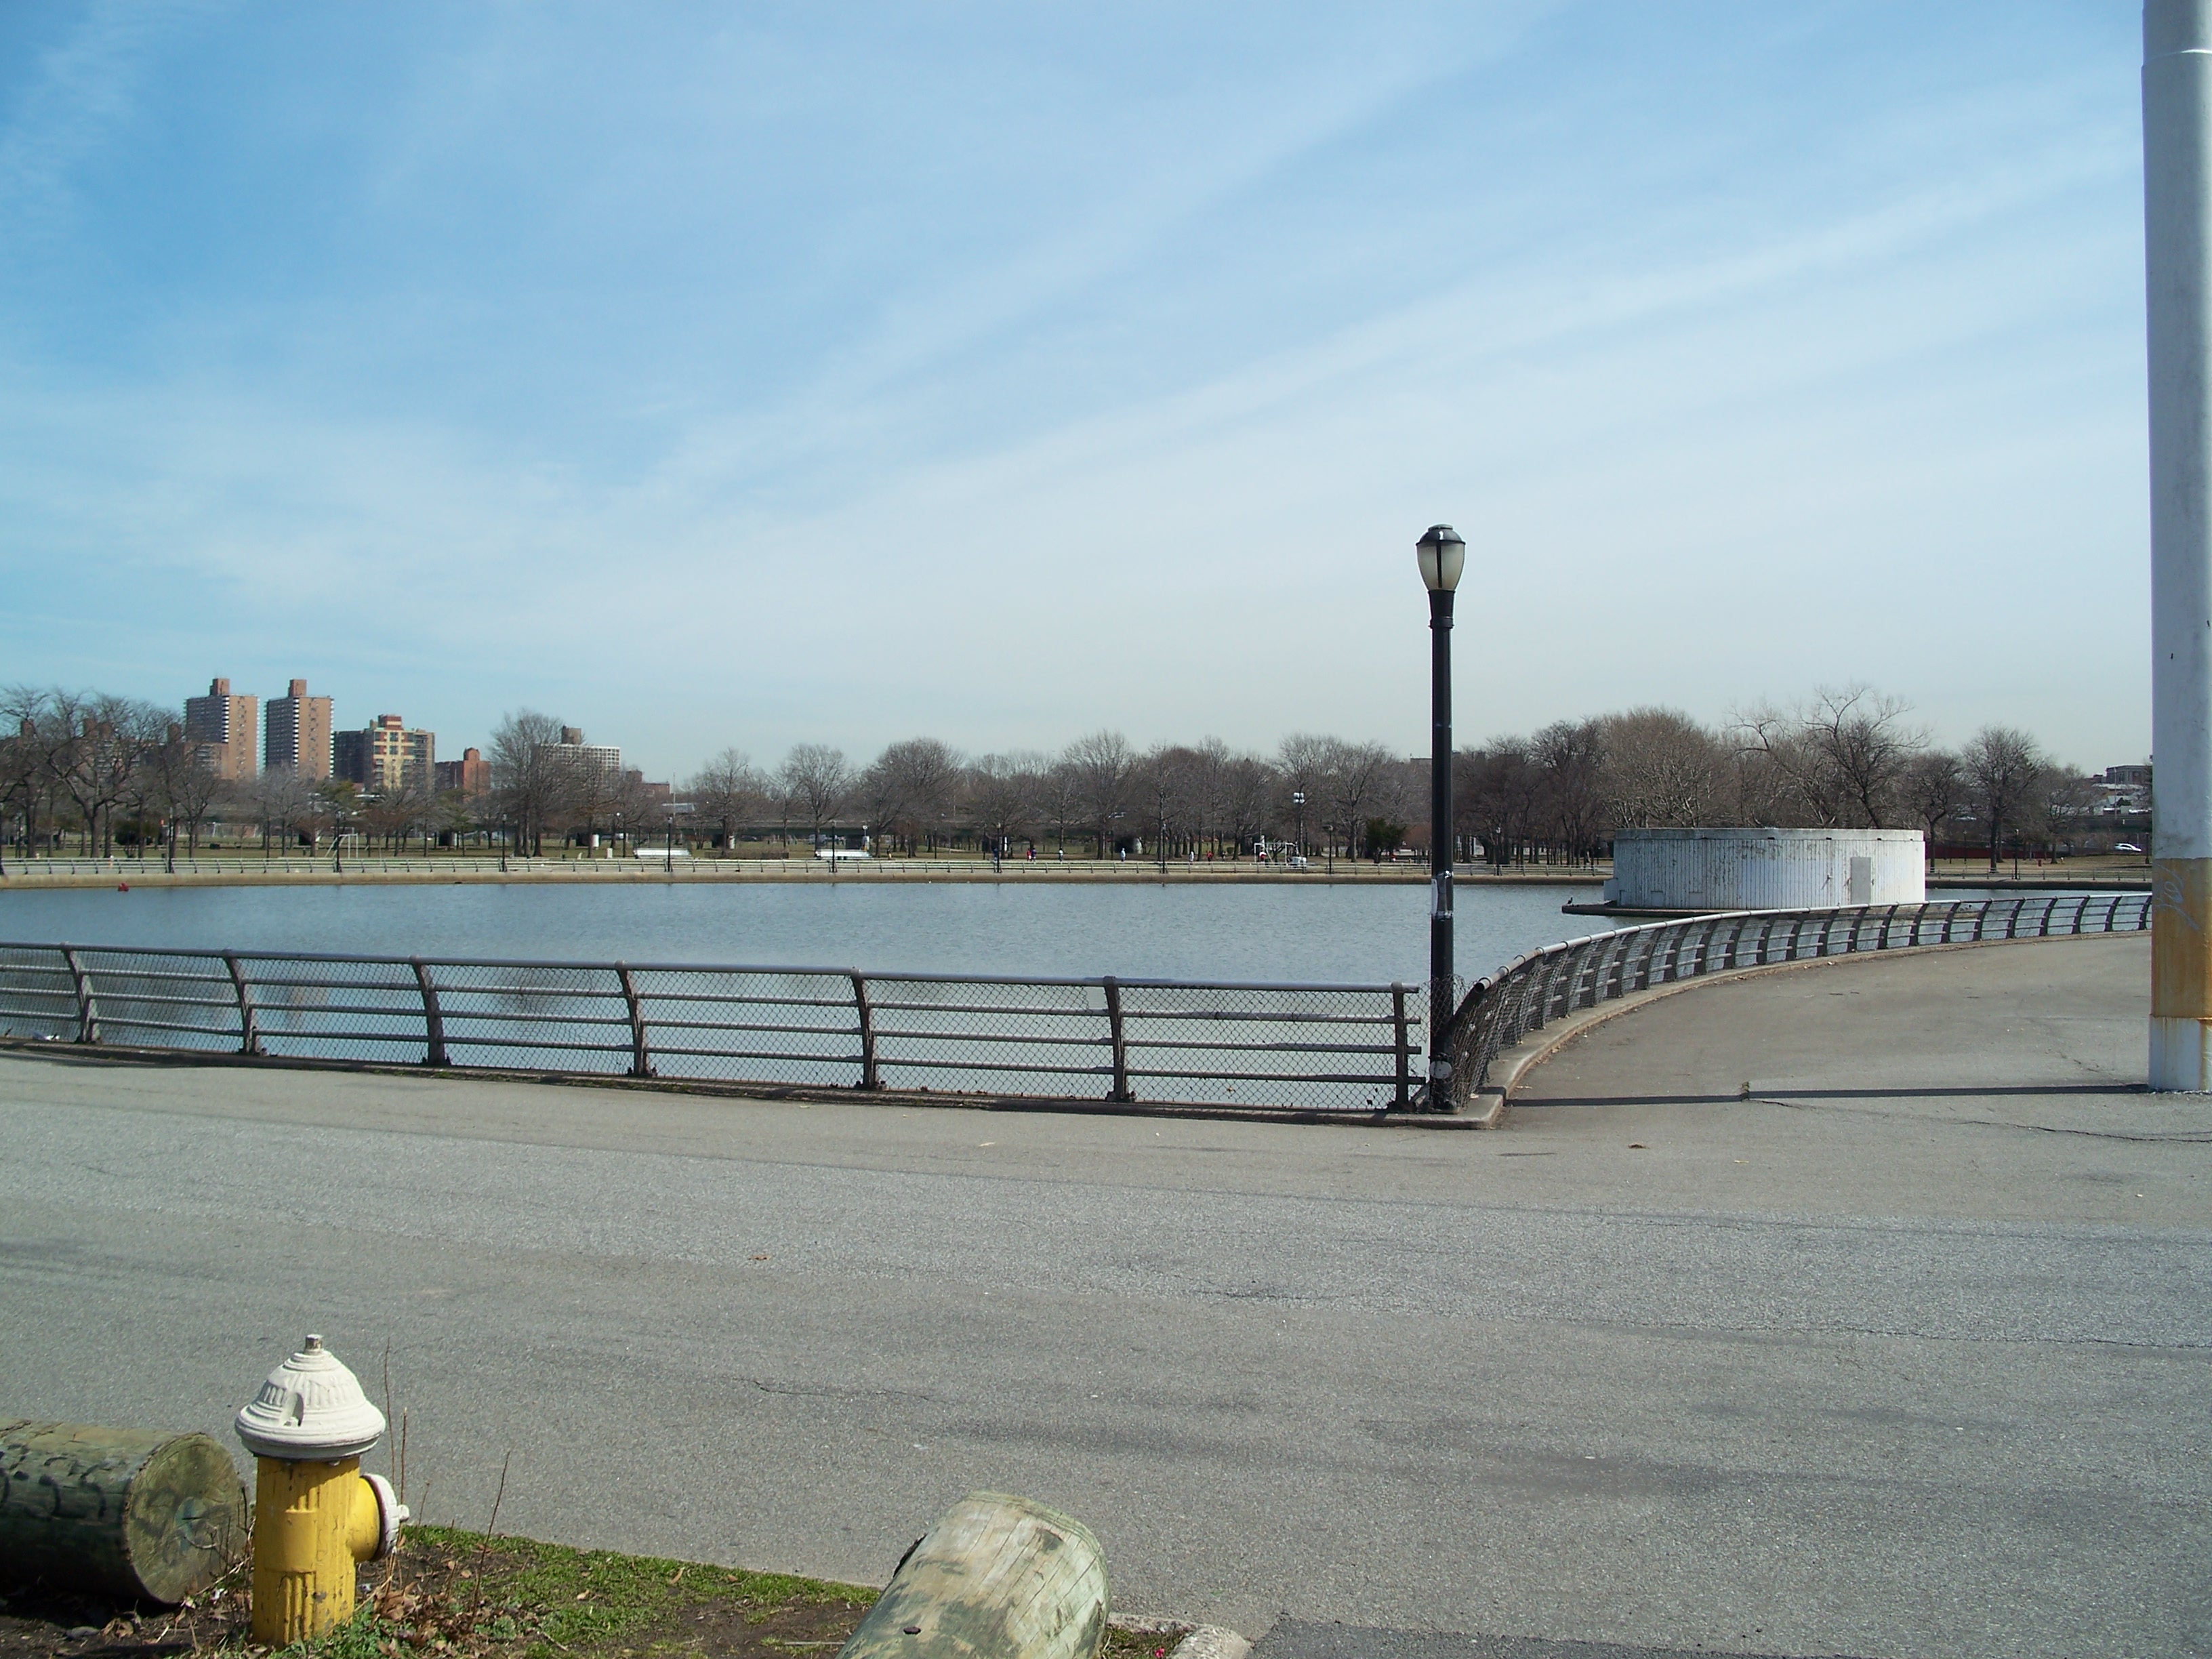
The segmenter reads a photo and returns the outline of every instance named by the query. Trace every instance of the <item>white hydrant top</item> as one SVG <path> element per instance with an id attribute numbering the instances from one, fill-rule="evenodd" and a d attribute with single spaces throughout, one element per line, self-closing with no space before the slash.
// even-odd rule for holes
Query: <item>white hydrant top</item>
<path id="1" fill-rule="evenodd" d="M 362 1454 L 375 1444 L 387 1426 L 384 1414 L 368 1400 L 355 1374 L 325 1349 L 320 1334 L 307 1334 L 301 1349 L 271 1372 L 253 1401 L 238 1413 L 234 1428 L 248 1449 L 258 1455 L 293 1462 L 332 1462 Z"/>

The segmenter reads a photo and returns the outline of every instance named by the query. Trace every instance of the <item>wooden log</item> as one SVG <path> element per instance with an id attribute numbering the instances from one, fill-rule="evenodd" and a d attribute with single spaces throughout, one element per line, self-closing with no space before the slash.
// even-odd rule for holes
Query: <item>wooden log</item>
<path id="1" fill-rule="evenodd" d="M 15 1583 L 43 1582 L 103 1593 L 122 1600 L 174 1603 L 205 1587 L 240 1558 L 248 1532 L 244 1489 L 228 1454 L 211 1437 L 57 1422 L 0 1419 L 0 1577 Z"/>
<path id="2" fill-rule="evenodd" d="M 1090 1530 L 1071 1518 L 1018 1497 L 978 1492 L 953 1506 L 909 1552 L 884 1592 L 842 1650 L 838 1659 L 1096 1659 L 1108 1626 L 1109 1589 L 1102 1551 Z"/>

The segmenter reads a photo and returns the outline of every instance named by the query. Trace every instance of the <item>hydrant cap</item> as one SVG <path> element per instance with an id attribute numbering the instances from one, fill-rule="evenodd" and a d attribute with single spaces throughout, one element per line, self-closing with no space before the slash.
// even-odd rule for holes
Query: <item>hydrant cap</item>
<path id="1" fill-rule="evenodd" d="M 270 1374 L 253 1401 L 238 1413 L 234 1427 L 246 1448 L 257 1455 L 293 1462 L 332 1462 L 362 1454 L 377 1443 L 386 1427 L 386 1418 L 367 1398 L 355 1374 L 325 1349 L 319 1334 L 308 1334 L 301 1348 Z"/>

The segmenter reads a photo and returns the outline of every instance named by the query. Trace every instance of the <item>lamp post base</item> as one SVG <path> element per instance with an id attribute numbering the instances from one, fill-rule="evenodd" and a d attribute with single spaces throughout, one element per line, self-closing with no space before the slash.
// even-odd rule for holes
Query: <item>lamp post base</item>
<path id="1" fill-rule="evenodd" d="M 2212 1019 L 2152 1016 L 2149 1024 L 2148 1087 L 2156 1091 L 2200 1094 L 2212 1092 Z"/>

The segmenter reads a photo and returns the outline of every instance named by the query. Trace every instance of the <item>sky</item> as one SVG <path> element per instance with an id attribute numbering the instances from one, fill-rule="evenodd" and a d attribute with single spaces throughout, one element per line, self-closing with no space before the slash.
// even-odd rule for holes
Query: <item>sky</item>
<path id="1" fill-rule="evenodd" d="M 1143 744 L 1213 734 L 1259 751 L 1301 730 L 1427 750 L 1428 629 L 1413 543 L 1442 520 L 1469 544 L 1454 644 L 1462 741 L 1648 703 L 1711 720 L 1854 682 L 1906 700 L 1936 742 L 2013 724 L 2085 768 L 2142 760 L 2148 744 L 2148 603 L 2137 11 L 2109 0 L 1876 0 L 1026 4 L 12 3 L 0 33 L 0 682 L 91 687 L 174 704 L 218 674 L 265 696 L 304 676 L 347 727 L 397 711 L 453 756 L 518 707 L 552 713 L 664 777 L 732 744 L 769 763 L 804 740 L 867 755 L 921 733 L 973 752 L 1059 746 L 1103 727 Z"/>

